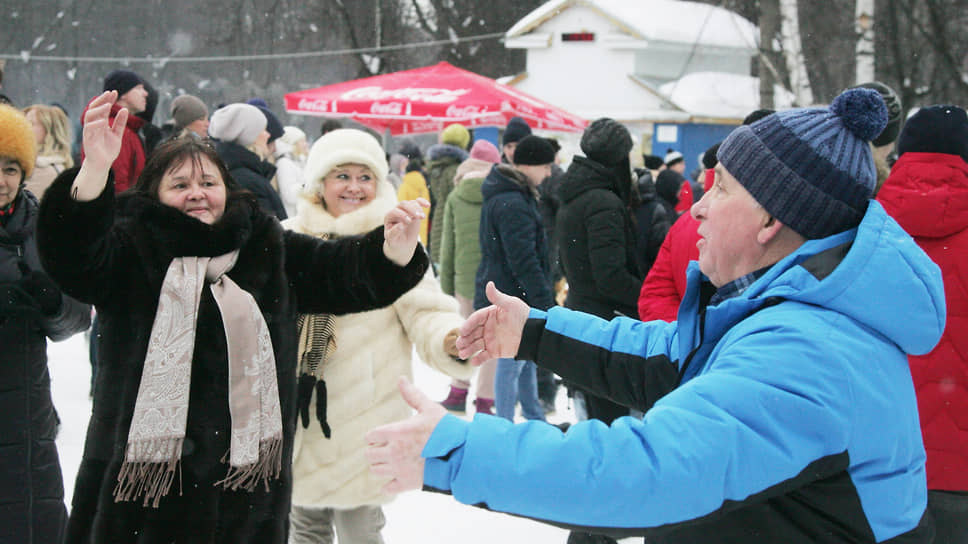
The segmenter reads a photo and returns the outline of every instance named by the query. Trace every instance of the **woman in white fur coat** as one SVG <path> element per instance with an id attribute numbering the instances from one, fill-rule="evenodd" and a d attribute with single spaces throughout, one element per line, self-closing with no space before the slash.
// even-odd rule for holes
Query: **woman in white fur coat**
<path id="1" fill-rule="evenodd" d="M 364 456 L 366 432 L 373 427 L 407 417 L 412 412 L 399 395 L 396 384 L 401 375 L 410 376 L 413 346 L 422 361 L 450 376 L 467 379 L 473 368 L 456 357 L 457 328 L 463 321 L 454 298 L 444 294 L 431 273 L 388 308 L 336 317 L 323 315 L 307 316 L 301 320 L 299 354 L 300 421 L 295 439 L 290 543 L 332 543 L 337 533 L 340 544 L 383 543 L 380 532 L 385 523 L 381 505 L 394 498 L 381 490 L 387 481 L 371 474 Z M 395 190 L 386 179 L 388 168 L 382 146 L 371 135 L 355 129 L 338 129 L 323 136 L 311 148 L 306 167 L 306 187 L 297 205 L 297 214 L 283 223 L 285 228 L 322 237 L 341 237 L 364 233 L 381 224 L 387 211 L 397 205 Z"/>

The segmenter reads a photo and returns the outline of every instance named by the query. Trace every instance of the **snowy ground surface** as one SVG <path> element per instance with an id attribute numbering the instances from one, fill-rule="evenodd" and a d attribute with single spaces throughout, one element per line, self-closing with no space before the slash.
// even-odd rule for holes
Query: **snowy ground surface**
<path id="1" fill-rule="evenodd" d="M 448 496 L 422 492 L 410 492 L 400 496 L 385 508 L 387 523 L 382 535 L 388 543 L 459 544 L 566 543 L 567 531 L 536 522 L 460 504 Z M 60 432 L 57 440 L 69 506 L 75 477 L 83 450 L 84 439 L 91 408 L 89 393 L 90 370 L 86 339 L 80 334 L 61 343 L 49 343 L 48 352 L 54 402 L 62 420 Z M 446 394 L 449 380 L 417 362 L 414 366 L 415 383 L 432 398 L 442 399 Z M 553 423 L 576 420 L 562 389 L 557 400 L 557 411 L 547 418 Z M 624 539 L 622 543 L 641 542 L 641 539 Z"/>

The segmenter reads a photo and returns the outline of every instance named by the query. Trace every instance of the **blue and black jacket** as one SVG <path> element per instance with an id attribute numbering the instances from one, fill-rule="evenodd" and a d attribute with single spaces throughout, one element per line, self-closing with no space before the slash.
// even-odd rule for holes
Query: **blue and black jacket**
<path id="1" fill-rule="evenodd" d="M 608 321 L 556 307 L 546 312 L 532 310 L 517 358 L 531 359 L 597 394 L 646 412 L 642 420 L 624 416 L 608 426 L 594 420 L 575 424 L 565 433 L 540 421 L 514 425 L 502 419 L 479 415 L 471 422 L 445 415 L 425 447 L 424 487 L 452 493 L 457 500 L 565 526 L 619 535 L 645 534 L 650 544 L 672 542 L 929 542 L 934 530 L 926 511 L 925 457 L 906 354 L 927 353 L 938 341 L 946 319 L 940 271 L 878 204 L 872 202 L 860 227 L 823 239 L 810 241 L 772 267 L 740 296 L 707 306 L 710 287 L 694 262 L 689 267 L 688 288 L 676 322 L 641 322 L 621 317 Z"/>

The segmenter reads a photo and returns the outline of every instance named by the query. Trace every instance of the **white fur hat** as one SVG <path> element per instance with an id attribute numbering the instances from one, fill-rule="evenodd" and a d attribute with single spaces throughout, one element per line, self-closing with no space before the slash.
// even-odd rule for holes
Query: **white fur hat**
<path id="1" fill-rule="evenodd" d="M 336 129 L 322 136 L 312 145 L 305 169 L 306 182 L 304 192 L 308 194 L 317 194 L 321 192 L 323 178 L 335 167 L 346 164 L 360 164 L 368 167 L 380 182 L 386 180 L 388 169 L 385 153 L 379 142 L 367 132 L 355 129 Z"/>
<path id="2" fill-rule="evenodd" d="M 267 124 L 267 117 L 256 107 L 248 104 L 238 103 L 233 103 L 215 111 L 210 119 L 209 134 L 214 138 L 224 141 L 236 143 L 243 146 L 251 145 L 266 128 Z"/>

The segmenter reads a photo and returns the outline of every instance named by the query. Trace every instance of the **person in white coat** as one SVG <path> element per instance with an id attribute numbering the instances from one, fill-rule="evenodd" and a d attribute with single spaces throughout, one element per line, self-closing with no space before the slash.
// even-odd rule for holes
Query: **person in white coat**
<path id="1" fill-rule="evenodd" d="M 381 506 L 394 497 L 381 490 L 388 481 L 371 473 L 363 454 L 366 445 L 363 437 L 370 428 L 409 416 L 410 409 L 397 393 L 396 382 L 401 375 L 410 376 L 413 347 L 424 363 L 453 377 L 469 379 L 473 368 L 457 358 L 455 343 L 462 320 L 455 299 L 443 293 L 437 281 L 428 273 L 420 283 L 387 308 L 342 316 L 312 315 L 301 317 L 299 348 L 299 408 L 302 421 L 297 427 L 293 461 L 294 485 L 290 543 L 333 543 L 335 532 L 341 544 L 382 543 L 380 532 L 385 522 Z M 388 167 L 383 149 L 375 138 L 357 129 L 339 129 L 322 136 L 312 147 L 305 170 L 307 183 L 298 203 L 296 215 L 282 223 L 286 228 L 324 238 L 346 237 L 361 234 L 381 223 L 386 211 L 396 206 L 396 194 L 387 178 Z"/>

